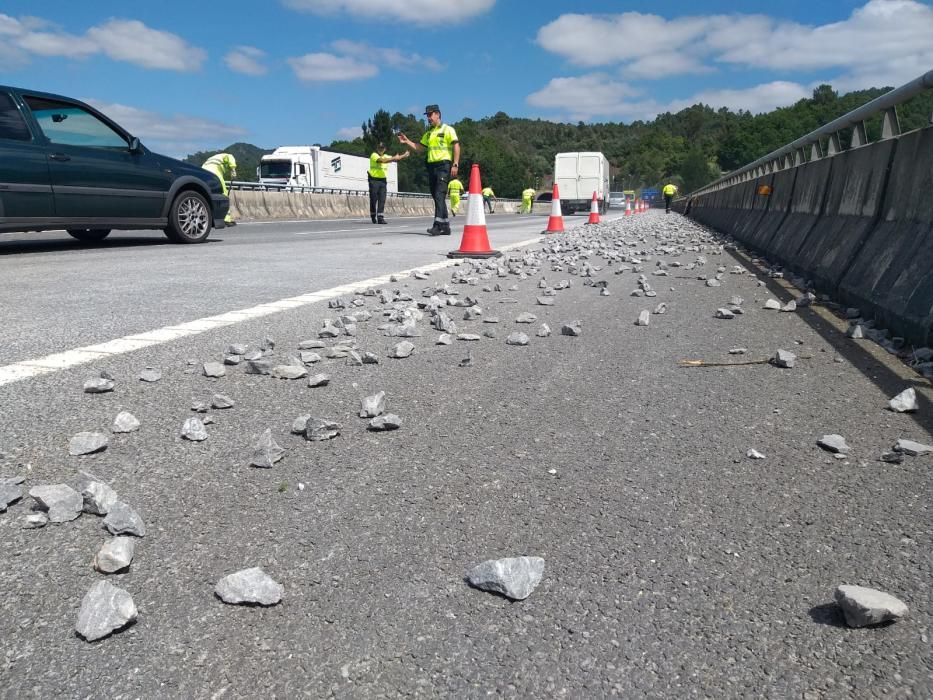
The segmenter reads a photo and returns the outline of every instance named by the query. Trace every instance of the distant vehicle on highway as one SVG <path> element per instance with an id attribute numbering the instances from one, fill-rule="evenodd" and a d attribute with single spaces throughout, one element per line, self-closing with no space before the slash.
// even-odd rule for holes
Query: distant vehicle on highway
<path id="1" fill-rule="evenodd" d="M 610 208 L 625 208 L 625 194 L 622 192 L 610 192 L 609 200 L 609 204 Z"/>
<path id="2" fill-rule="evenodd" d="M 593 193 L 596 192 L 600 213 L 608 211 L 610 182 L 609 165 L 607 158 L 601 152 L 569 152 L 556 154 L 554 176 L 559 188 L 562 213 L 566 215 L 578 212 L 589 212 Z"/>
<path id="3" fill-rule="evenodd" d="M 344 154 L 323 150 L 318 146 L 284 146 L 276 149 L 273 153 L 262 156 L 258 174 L 260 184 L 294 187 L 342 189 L 368 191 L 368 180 L 369 158 Z M 387 192 L 398 193 L 398 171 L 396 162 L 386 165 L 387 181 Z"/>
<path id="4" fill-rule="evenodd" d="M 38 231 L 64 228 L 73 237 L 84 242 L 100 242 L 113 230 L 161 229 L 173 243 L 199 243 L 207 239 L 213 227 L 221 228 L 230 204 L 217 177 L 197 166 L 151 152 L 138 139 L 91 106 L 68 97 L 0 85 L 0 232 Z"/>

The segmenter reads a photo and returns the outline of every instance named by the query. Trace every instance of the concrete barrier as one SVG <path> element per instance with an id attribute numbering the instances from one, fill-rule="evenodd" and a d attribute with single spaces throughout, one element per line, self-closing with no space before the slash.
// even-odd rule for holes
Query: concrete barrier
<path id="1" fill-rule="evenodd" d="M 265 193 L 261 191 L 250 191 L 232 190 L 230 193 L 231 204 L 241 219 L 247 220 L 266 219 L 270 217 L 270 213 L 266 207 L 263 196 Z"/>
<path id="2" fill-rule="evenodd" d="M 732 223 L 732 235 L 747 244 L 756 247 L 760 246 L 760 224 L 772 203 L 772 197 L 759 194 L 759 187 L 768 187 L 773 189 L 774 179 L 774 174 L 766 174 L 748 183 L 749 187 L 745 189 L 739 210 Z"/>

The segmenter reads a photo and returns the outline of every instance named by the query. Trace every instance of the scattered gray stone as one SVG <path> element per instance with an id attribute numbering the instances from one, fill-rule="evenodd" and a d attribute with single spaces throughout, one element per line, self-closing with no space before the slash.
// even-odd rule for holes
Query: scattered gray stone
<path id="1" fill-rule="evenodd" d="M 401 359 L 409 357 L 414 352 L 415 348 L 414 344 L 409 341 L 401 341 L 393 347 L 389 354 L 389 358 Z"/>
<path id="2" fill-rule="evenodd" d="M 77 633 L 88 642 L 99 640 L 124 627 L 137 619 L 138 612 L 131 595 L 123 589 L 113 585 L 107 581 L 99 581 L 93 584 L 83 599 L 75 628 Z"/>
<path id="3" fill-rule="evenodd" d="M 255 567 L 235 572 L 224 577 L 218 582 L 215 588 L 215 594 L 224 602 L 230 604 L 250 604 L 266 606 L 275 605 L 281 601 L 284 591 L 284 587 L 272 579 L 261 568 Z"/>
<path id="4" fill-rule="evenodd" d="M 94 432 L 80 432 L 71 438 L 69 445 L 69 454 L 73 456 L 80 456 L 95 453 L 106 449 L 109 444 L 109 440 L 105 434 Z"/>
<path id="5" fill-rule="evenodd" d="M 537 316 L 528 312 L 524 312 L 519 314 L 515 321 L 517 323 L 525 324 L 529 324 L 533 323 L 537 321 Z"/>
<path id="6" fill-rule="evenodd" d="M 321 355 L 315 352 L 309 351 L 299 351 L 299 357 L 300 361 L 304 364 L 316 364 L 322 360 Z"/>
<path id="7" fill-rule="evenodd" d="M 367 351 L 362 354 L 362 362 L 364 365 L 369 364 L 379 364 L 379 358 L 375 353 Z"/>
<path id="8" fill-rule="evenodd" d="M 768 299 L 765 303 L 763 308 L 767 310 L 781 310 L 781 304 L 776 300 L 772 299 Z"/>
<path id="9" fill-rule="evenodd" d="M 203 441 L 209 438 L 204 424 L 198 417 L 192 417 L 185 420 L 181 432 L 182 438 L 191 441 Z"/>
<path id="10" fill-rule="evenodd" d="M 402 423 L 400 417 L 392 413 L 390 413 L 372 418 L 369 422 L 368 429 L 372 431 L 391 431 L 400 428 Z"/>
<path id="11" fill-rule="evenodd" d="M 735 315 L 734 312 L 729 309 L 723 308 L 718 308 L 715 314 L 715 318 L 722 319 L 734 319 Z"/>
<path id="12" fill-rule="evenodd" d="M 897 620 L 904 617 L 908 614 L 908 606 L 897 598 L 887 593 L 871 588 L 853 585 L 841 585 L 836 588 L 834 595 L 835 600 L 843 612 L 848 627 L 858 628 Z"/>
<path id="13" fill-rule="evenodd" d="M 771 363 L 777 367 L 782 368 L 793 368 L 797 359 L 795 355 L 787 350 L 779 349 L 771 360 Z"/>
<path id="14" fill-rule="evenodd" d="M 750 448 L 747 452 L 747 457 L 753 459 L 765 459 L 765 455 L 753 448 Z"/>
<path id="15" fill-rule="evenodd" d="M 563 335 L 576 337 L 582 335 L 582 328 L 581 326 L 582 322 L 578 320 L 575 320 L 561 325 L 561 334 Z"/>
<path id="16" fill-rule="evenodd" d="M 529 344 L 530 340 L 528 335 L 518 331 L 509 334 L 505 341 L 507 345 L 526 346 Z"/>
<path id="17" fill-rule="evenodd" d="M 152 383 L 160 381 L 162 377 L 162 372 L 157 368 L 147 367 L 139 374 L 139 380 L 148 383 Z"/>
<path id="18" fill-rule="evenodd" d="M 457 336 L 457 340 L 462 341 L 478 341 L 483 337 L 477 334 L 467 333 L 458 333 Z"/>
<path id="19" fill-rule="evenodd" d="M 553 306 L 555 303 L 555 298 L 548 296 L 537 296 L 536 299 L 537 304 L 543 306 Z"/>
<path id="20" fill-rule="evenodd" d="M 385 397 L 386 395 L 384 391 L 381 391 L 376 394 L 364 397 L 361 401 L 361 408 L 359 414 L 360 418 L 371 418 L 384 414 L 386 401 Z"/>
<path id="21" fill-rule="evenodd" d="M 709 287 L 720 287 L 723 285 L 722 284 L 719 280 L 715 279 L 709 279 L 707 280 L 706 281 L 706 286 Z"/>
<path id="22" fill-rule="evenodd" d="M 635 322 L 635 326 L 648 326 L 650 323 L 650 314 L 648 310 L 641 310 Z"/>
<path id="23" fill-rule="evenodd" d="M 350 351 L 347 356 L 346 361 L 346 366 L 363 366 L 363 359 L 361 354 L 355 351 Z"/>
<path id="24" fill-rule="evenodd" d="M 51 522 L 56 523 L 69 522 L 79 517 L 83 509 L 83 497 L 76 491 L 63 483 L 54 485 L 42 485 L 34 487 L 29 491 L 29 495 L 33 498 L 40 509 L 46 511 Z"/>
<path id="25" fill-rule="evenodd" d="M 290 432 L 296 435 L 304 435 L 308 421 L 311 417 L 311 414 L 301 414 L 293 421 Z"/>
<path id="26" fill-rule="evenodd" d="M 323 341 L 314 339 L 315 340 L 305 340 L 298 342 L 298 350 L 310 350 L 321 349 L 326 347 L 326 345 Z"/>
<path id="27" fill-rule="evenodd" d="M 242 359 L 248 362 L 253 361 L 259 361 L 263 356 L 263 352 L 257 349 L 250 350 L 242 356 Z"/>
<path id="28" fill-rule="evenodd" d="M 223 365 L 235 366 L 239 365 L 243 360 L 243 356 L 239 355 L 224 355 L 223 360 Z"/>
<path id="29" fill-rule="evenodd" d="M 668 307 L 666 303 L 662 302 L 655 307 L 653 314 L 660 315 L 666 313 Z"/>
<path id="30" fill-rule="evenodd" d="M 849 452 L 850 448 L 843 437 L 837 434 L 828 434 L 821 437 L 817 442 L 820 447 L 830 452 L 834 453 L 845 454 Z"/>
<path id="31" fill-rule="evenodd" d="M 199 414 L 206 413 L 210 410 L 210 406 L 207 402 L 198 400 L 199 401 L 193 401 L 191 406 L 191 410 Z"/>
<path id="32" fill-rule="evenodd" d="M 228 409 L 234 407 L 234 401 L 226 395 L 220 394 L 214 394 L 211 403 L 212 408 L 220 410 Z"/>
<path id="33" fill-rule="evenodd" d="M 144 537 L 146 533 L 146 529 L 144 521 L 134 509 L 124 502 L 117 501 L 111 505 L 103 523 L 107 530 L 114 535 L 130 535 L 138 537 Z"/>
<path id="34" fill-rule="evenodd" d="M 84 392 L 94 394 L 112 392 L 115 386 L 115 383 L 113 379 L 109 377 L 101 376 L 87 380 L 84 384 L 83 387 Z"/>
<path id="35" fill-rule="evenodd" d="M 785 312 L 795 312 L 797 309 L 797 304 L 794 300 L 790 300 L 784 305 L 780 309 L 780 311 Z"/>
<path id="36" fill-rule="evenodd" d="M 730 298 L 730 302 L 729 302 L 731 306 L 742 306 L 745 300 L 739 296 L 735 295 Z"/>
<path id="37" fill-rule="evenodd" d="M 888 405 L 891 410 L 898 413 L 911 412 L 917 411 L 919 408 L 915 389 L 911 387 L 906 389 L 891 399 Z"/>
<path id="38" fill-rule="evenodd" d="M 729 355 L 742 355 L 747 353 L 747 349 L 743 347 L 737 347 L 729 350 Z"/>
<path id="39" fill-rule="evenodd" d="M 892 451 L 890 452 L 885 452 L 881 455 L 880 459 L 882 462 L 894 464 L 899 464 L 903 463 L 904 459 L 904 454 L 899 452 Z"/>
<path id="40" fill-rule="evenodd" d="M 83 500 L 83 512 L 95 515 L 107 515 L 111 507 L 119 500 L 115 491 L 106 483 L 83 474 L 78 486 Z"/>
<path id="41" fill-rule="evenodd" d="M 440 311 L 433 319 L 432 324 L 435 329 L 444 333 L 452 334 L 456 332 L 456 326 L 453 320 L 446 314 Z"/>
<path id="42" fill-rule="evenodd" d="M 260 345 L 260 349 L 265 352 L 266 351 L 270 351 L 274 350 L 275 345 L 275 341 L 269 337 L 265 337 Z"/>
<path id="43" fill-rule="evenodd" d="M 933 446 L 927 445 L 908 439 L 898 439 L 897 443 L 893 447 L 894 451 L 909 455 L 910 456 L 918 456 L 929 453 L 933 453 Z"/>
<path id="44" fill-rule="evenodd" d="M 271 375 L 274 364 L 272 360 L 263 358 L 255 360 L 247 360 L 246 365 L 246 374 L 261 375 Z"/>
<path id="45" fill-rule="evenodd" d="M 495 330 L 493 329 L 487 329 L 483 331 L 482 336 L 488 338 L 494 339 L 497 338 L 497 334 Z"/>
<path id="46" fill-rule="evenodd" d="M 278 445 L 273 438 L 271 430 L 267 428 L 260 436 L 253 447 L 253 452 L 250 465 L 261 468 L 272 468 L 274 464 L 282 459 L 285 454 L 285 450 Z"/>
<path id="47" fill-rule="evenodd" d="M 226 374 L 226 370 L 223 364 L 219 362 L 205 362 L 202 366 L 202 372 L 205 377 L 216 378 L 224 377 Z"/>
<path id="48" fill-rule="evenodd" d="M 476 566 L 469 571 L 467 577 L 470 585 L 483 590 L 500 594 L 514 600 L 524 600 L 530 595 L 542 579 L 545 563 L 543 558 L 523 556 L 496 560 L 488 560 Z"/>
<path id="49" fill-rule="evenodd" d="M 551 329 L 547 323 L 542 323 L 539 329 L 537 330 L 536 335 L 538 337 L 549 337 L 551 334 Z"/>
<path id="50" fill-rule="evenodd" d="M 119 536 L 111 539 L 104 543 L 93 560 L 93 568 L 101 573 L 110 574 L 122 571 L 129 567 L 134 557 L 136 540 L 132 537 Z"/>
<path id="51" fill-rule="evenodd" d="M 49 517 L 43 512 L 27 514 L 23 520 L 22 529 L 38 529 L 46 526 L 49 521 Z"/>
<path id="52" fill-rule="evenodd" d="M 309 377 L 308 384 L 309 387 L 314 388 L 328 385 L 330 382 L 330 376 L 324 373 L 319 373 Z"/>
<path id="53" fill-rule="evenodd" d="M 242 356 L 246 354 L 248 350 L 247 344 L 238 343 L 234 343 L 227 346 L 225 350 L 225 354 L 229 355 L 233 355 Z"/>
<path id="54" fill-rule="evenodd" d="M 283 365 L 277 365 L 273 367 L 270 374 L 274 378 L 290 380 L 297 380 L 308 376 L 308 370 L 302 365 L 287 364 Z"/>
<path id="55" fill-rule="evenodd" d="M 111 428 L 113 433 L 128 433 L 137 431 L 140 427 L 140 421 L 132 414 L 126 411 L 122 411 L 117 415 Z"/>
<path id="56" fill-rule="evenodd" d="M 306 421 L 304 434 L 307 441 L 323 441 L 335 438 L 340 435 L 341 425 L 334 421 L 315 417 L 311 417 Z"/>
<path id="57" fill-rule="evenodd" d="M 437 337 L 436 344 L 439 345 L 451 345 L 453 339 L 451 335 L 447 333 L 444 333 Z"/>

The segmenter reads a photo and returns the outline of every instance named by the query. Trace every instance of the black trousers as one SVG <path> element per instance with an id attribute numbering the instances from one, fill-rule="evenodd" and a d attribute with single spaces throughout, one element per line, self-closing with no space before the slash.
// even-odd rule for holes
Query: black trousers
<path id="1" fill-rule="evenodd" d="M 380 179 L 369 177 L 370 212 L 372 217 L 382 217 L 384 212 L 387 192 L 387 181 L 384 179 Z"/>
<path id="2" fill-rule="evenodd" d="M 666 213 L 670 211 L 673 197 L 673 195 L 669 195 L 665 194 L 664 196 L 666 209 Z"/>
<path id="3" fill-rule="evenodd" d="M 435 210 L 434 223 L 440 223 L 449 226 L 448 212 L 446 200 L 448 183 L 449 183 L 451 162 L 449 160 L 427 164 L 430 190 L 434 202 Z"/>

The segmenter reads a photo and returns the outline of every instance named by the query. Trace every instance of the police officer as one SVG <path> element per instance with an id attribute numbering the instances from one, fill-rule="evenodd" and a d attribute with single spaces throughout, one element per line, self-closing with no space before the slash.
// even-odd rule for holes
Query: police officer
<path id="1" fill-rule="evenodd" d="M 369 187 L 371 221 L 375 224 L 386 224 L 384 217 L 384 212 L 387 190 L 387 174 L 385 168 L 386 164 L 399 161 L 409 156 L 411 152 L 407 151 L 402 155 L 390 156 L 385 154 L 386 144 L 379 142 L 369 159 L 368 179 Z"/>
<path id="2" fill-rule="evenodd" d="M 202 164 L 202 168 L 216 175 L 220 180 L 222 187 L 222 194 L 228 195 L 227 179 L 231 180 L 236 177 L 236 169 L 237 165 L 234 156 L 228 153 L 219 153 L 210 157 Z M 236 222 L 233 220 L 232 215 L 228 212 L 224 220 L 226 226 L 235 226 Z"/>
<path id="3" fill-rule="evenodd" d="M 664 197 L 665 201 L 666 209 L 666 213 L 670 212 L 672 200 L 677 191 L 677 187 L 671 183 L 667 183 L 662 189 L 662 193 Z"/>
<path id="4" fill-rule="evenodd" d="M 412 142 L 403 132 L 398 134 L 399 141 L 417 152 L 426 149 L 426 159 L 430 188 L 435 207 L 434 223 L 427 232 L 433 236 L 451 234 L 446 201 L 447 188 L 450 177 L 457 177 L 459 170 L 460 144 L 455 130 L 442 122 L 440 108 L 436 103 L 425 107 L 425 114 L 428 118 L 429 128 L 423 135 L 419 143 Z"/>

